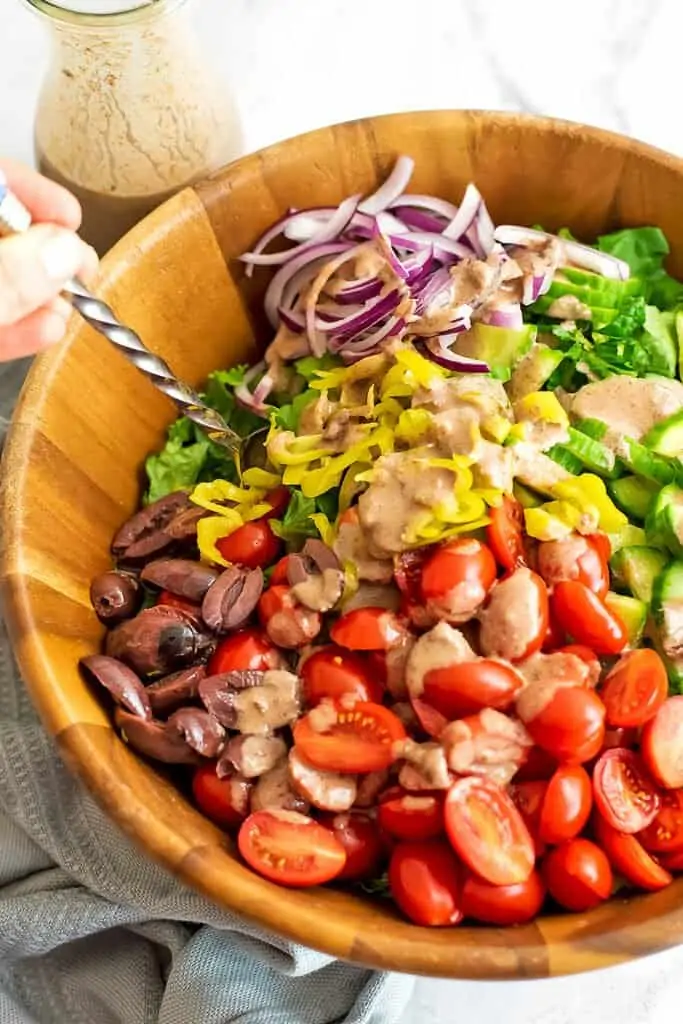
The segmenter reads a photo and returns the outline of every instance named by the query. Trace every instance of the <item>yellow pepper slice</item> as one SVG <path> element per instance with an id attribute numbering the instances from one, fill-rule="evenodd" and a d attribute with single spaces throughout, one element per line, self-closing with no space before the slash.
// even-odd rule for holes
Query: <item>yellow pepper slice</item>
<path id="1" fill-rule="evenodd" d="M 227 537 L 243 524 L 240 516 L 234 512 L 234 517 L 230 518 L 226 516 L 212 517 L 205 517 L 197 522 L 197 540 L 201 558 L 206 561 L 216 563 L 226 567 L 231 564 L 223 558 L 216 546 L 216 541 L 223 537 Z"/>
<path id="2" fill-rule="evenodd" d="M 599 528 L 607 533 L 616 533 L 628 523 L 628 519 L 616 506 L 608 496 L 604 481 L 596 475 L 587 473 L 559 482 L 553 486 L 552 491 L 553 496 L 571 502 L 579 508 L 585 511 L 592 509 L 597 509 L 599 517 Z"/>

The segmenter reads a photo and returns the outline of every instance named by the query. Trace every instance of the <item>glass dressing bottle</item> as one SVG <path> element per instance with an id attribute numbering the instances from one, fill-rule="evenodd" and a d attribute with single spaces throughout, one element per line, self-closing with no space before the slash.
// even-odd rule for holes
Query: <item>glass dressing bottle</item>
<path id="1" fill-rule="evenodd" d="M 50 21 L 53 39 L 52 60 L 39 97 L 35 127 L 36 160 L 41 171 L 76 194 L 85 210 L 81 235 L 102 254 L 134 224 L 172 194 L 241 154 L 242 136 L 236 111 L 225 85 L 210 67 L 189 21 L 186 0 L 29 0 L 28 4 Z"/>

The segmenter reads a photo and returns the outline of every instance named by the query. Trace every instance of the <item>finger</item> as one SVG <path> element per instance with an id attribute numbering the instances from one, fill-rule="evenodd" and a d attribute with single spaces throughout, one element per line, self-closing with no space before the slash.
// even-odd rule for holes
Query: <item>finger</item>
<path id="1" fill-rule="evenodd" d="M 17 322 L 58 296 L 69 279 L 81 273 L 91 274 L 96 264 L 96 258 L 92 250 L 73 233 L 51 225 L 34 225 L 27 232 L 0 240 L 0 325 L 9 325 Z"/>
<path id="2" fill-rule="evenodd" d="M 34 220 L 38 222 L 54 222 L 75 231 L 79 228 L 82 218 L 81 208 L 77 199 L 63 187 L 51 181 L 32 169 L 14 161 L 2 159 L 0 163 L 0 171 L 4 175 L 11 190 L 24 204 L 29 210 Z"/>
<path id="3" fill-rule="evenodd" d="M 61 341 L 65 335 L 67 328 L 67 322 L 62 312 L 48 306 L 33 313 L 15 325 L 8 327 L 0 327 L 0 363 L 35 354 Z"/>

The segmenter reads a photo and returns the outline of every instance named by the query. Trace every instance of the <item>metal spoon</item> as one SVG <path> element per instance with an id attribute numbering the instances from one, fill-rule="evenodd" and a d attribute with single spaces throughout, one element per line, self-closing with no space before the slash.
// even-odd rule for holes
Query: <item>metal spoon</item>
<path id="1" fill-rule="evenodd" d="M 252 464 L 258 457 L 258 449 L 263 450 L 263 441 L 268 428 L 260 429 L 244 439 L 230 428 L 218 412 L 206 404 L 195 390 L 175 376 L 166 362 L 147 348 L 137 333 L 121 323 L 107 304 L 93 295 L 79 280 L 73 279 L 66 284 L 63 293 L 86 322 L 106 338 L 140 371 L 162 392 L 176 402 L 182 413 L 195 423 L 214 442 L 226 448 L 244 464 Z M 21 202 L 9 189 L 0 172 L 0 237 L 17 234 L 28 230 L 32 222 L 30 213 Z"/>

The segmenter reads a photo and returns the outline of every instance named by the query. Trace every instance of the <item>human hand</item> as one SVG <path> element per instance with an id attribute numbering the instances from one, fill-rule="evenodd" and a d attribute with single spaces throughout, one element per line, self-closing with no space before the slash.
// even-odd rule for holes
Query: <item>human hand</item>
<path id="1" fill-rule="evenodd" d="M 67 281 L 75 275 L 88 280 L 96 271 L 98 262 L 95 252 L 75 235 L 82 219 L 79 202 L 68 191 L 32 170 L 12 161 L 0 160 L 0 172 L 13 192 L 30 211 L 35 224 L 25 233 L 0 239 L 0 362 L 33 354 L 58 342 L 63 338 L 73 307 L 59 295 Z"/>

